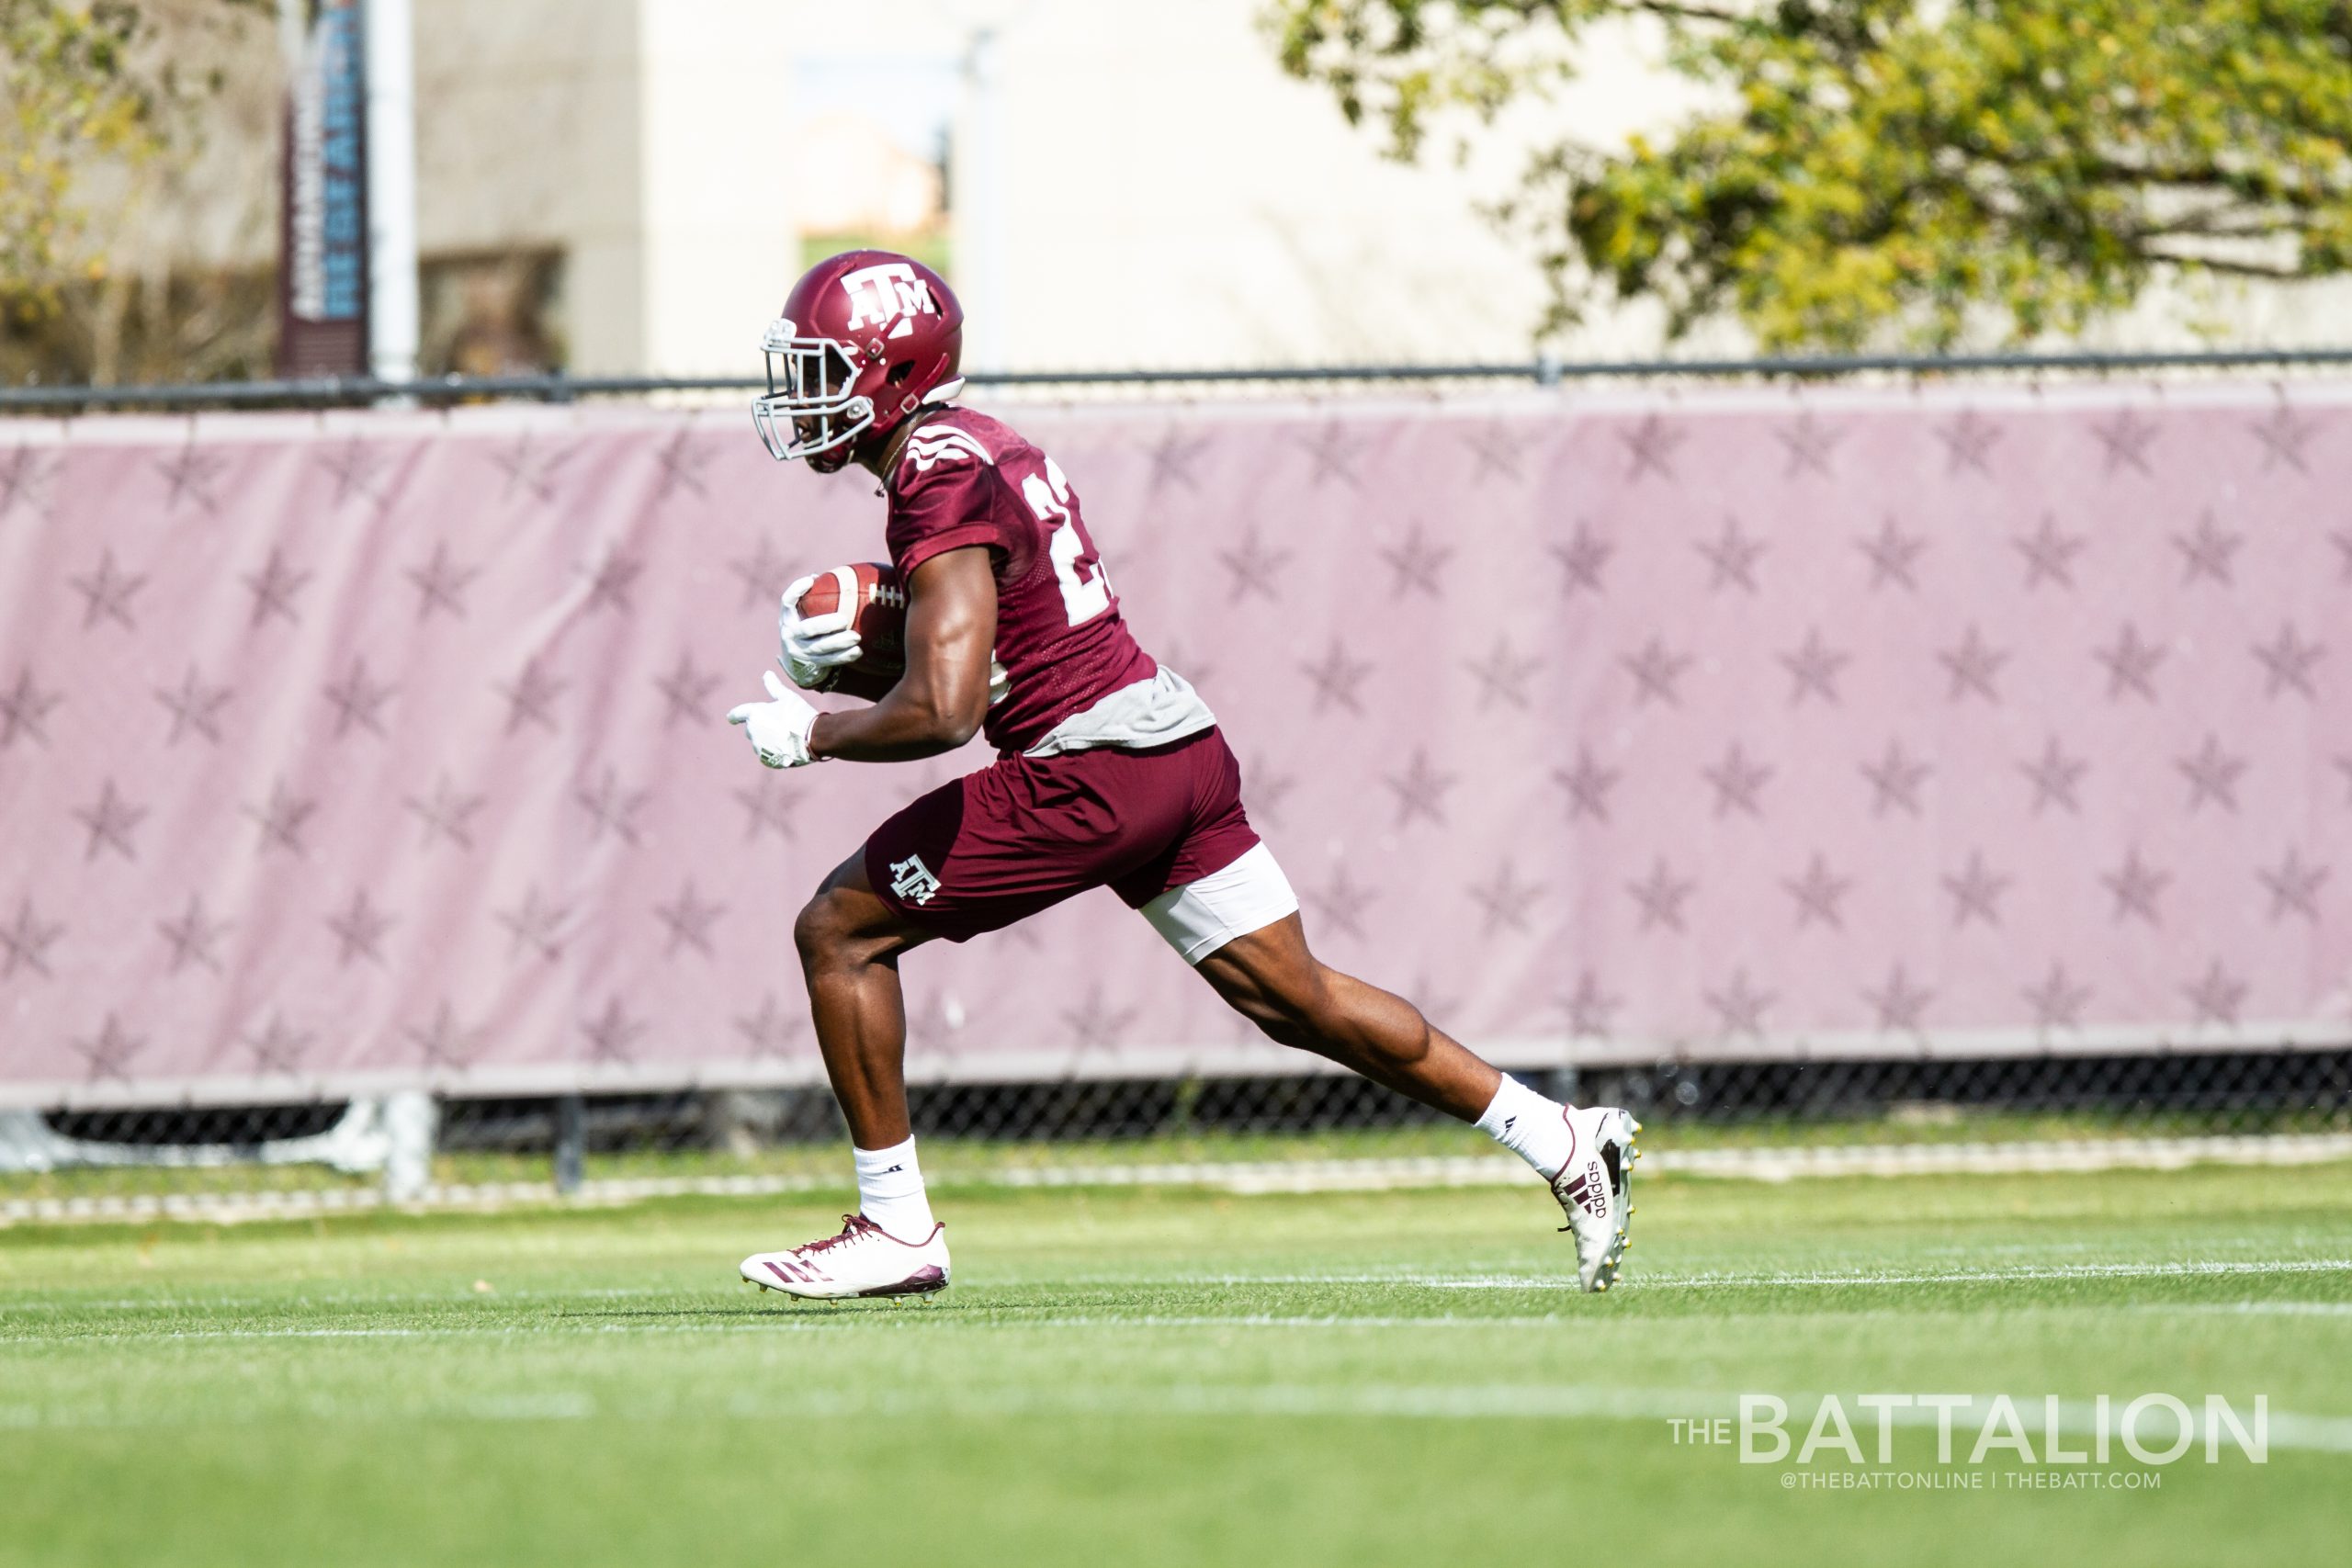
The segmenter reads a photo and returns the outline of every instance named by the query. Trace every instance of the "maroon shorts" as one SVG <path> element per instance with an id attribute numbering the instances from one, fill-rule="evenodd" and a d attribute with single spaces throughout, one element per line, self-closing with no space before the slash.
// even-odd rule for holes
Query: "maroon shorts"
<path id="1" fill-rule="evenodd" d="M 1215 728 L 1148 751 L 1103 747 L 1042 758 L 1010 756 L 919 797 L 872 832 L 864 850 L 868 880 L 886 903 L 927 933 L 955 942 L 1008 926 L 1091 888 L 1109 885 L 1129 907 L 1139 908 L 1166 891 L 1224 869 L 1260 842 L 1240 803 L 1238 763 Z"/>

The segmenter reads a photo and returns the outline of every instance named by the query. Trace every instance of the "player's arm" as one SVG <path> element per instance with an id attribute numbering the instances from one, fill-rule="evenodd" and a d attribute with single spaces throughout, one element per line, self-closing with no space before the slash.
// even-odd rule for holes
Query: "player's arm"
<path id="1" fill-rule="evenodd" d="M 808 750 L 813 757 L 875 761 L 917 760 L 957 749 L 978 732 L 987 713 L 997 613 L 996 585 L 989 553 L 985 547 L 970 546 L 944 552 L 920 563 L 909 580 L 905 674 L 871 706 L 820 715 L 808 736 Z"/>

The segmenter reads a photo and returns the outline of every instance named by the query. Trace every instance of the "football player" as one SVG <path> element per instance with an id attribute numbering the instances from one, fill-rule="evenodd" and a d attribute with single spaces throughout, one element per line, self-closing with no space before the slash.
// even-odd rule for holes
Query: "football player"
<path id="1" fill-rule="evenodd" d="M 882 480 L 888 554 L 907 589 L 904 675 L 883 691 L 845 683 L 871 705 L 823 714 L 769 672 L 769 698 L 730 711 L 766 766 L 917 760 L 954 750 L 984 733 L 998 758 L 893 815 L 833 871 L 798 915 L 795 931 L 820 1049 L 852 1138 L 861 1208 L 839 1234 L 741 1261 L 743 1279 L 802 1297 L 883 1296 L 936 1291 L 950 1280 L 949 1250 L 924 1193 L 903 1079 L 905 1021 L 898 961 L 914 947 L 1002 929 L 1085 890 L 1108 885 L 1231 1005 L 1275 1042 L 1313 1052 L 1480 1128 L 1528 1161 L 1565 1208 L 1585 1290 L 1606 1290 L 1627 1246 L 1628 1181 L 1637 1125 L 1623 1109 L 1564 1107 L 1510 1077 L 1431 1025 L 1411 1003 L 1319 963 L 1309 950 L 1291 884 L 1246 817 L 1238 764 L 1202 695 L 1144 650 L 1131 633 L 1068 475 L 1007 423 L 956 404 L 962 309 L 937 274 L 906 255 L 860 250 L 826 260 L 801 277 L 763 339 L 770 390 L 754 401 L 755 424 L 771 454 L 831 474 L 854 464 Z M 852 605 L 815 617 L 797 613 L 808 578 L 784 591 L 781 663 L 799 688 L 832 690 L 862 649 Z"/>

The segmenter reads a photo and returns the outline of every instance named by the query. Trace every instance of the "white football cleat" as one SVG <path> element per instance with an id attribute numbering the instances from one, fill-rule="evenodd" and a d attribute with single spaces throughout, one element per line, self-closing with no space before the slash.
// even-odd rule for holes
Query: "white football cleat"
<path id="1" fill-rule="evenodd" d="M 786 1251 L 752 1254 L 741 1262 L 739 1272 L 746 1281 L 808 1299 L 845 1299 L 919 1294 L 943 1290 L 949 1282 L 949 1255 L 944 1236 L 944 1224 L 936 1224 L 924 1240 L 910 1244 L 889 1235 L 862 1214 L 846 1214 L 842 1232 Z"/>
<path id="2" fill-rule="evenodd" d="M 1641 1125 L 1626 1111 L 1616 1107 L 1567 1108 L 1564 1114 L 1573 1139 L 1569 1158 L 1552 1179 L 1552 1190 L 1571 1223 L 1563 1228 L 1573 1232 L 1581 1286 L 1587 1292 L 1605 1292 L 1616 1279 L 1623 1256 L 1629 1245 L 1630 1170 L 1639 1156 L 1635 1140 Z"/>

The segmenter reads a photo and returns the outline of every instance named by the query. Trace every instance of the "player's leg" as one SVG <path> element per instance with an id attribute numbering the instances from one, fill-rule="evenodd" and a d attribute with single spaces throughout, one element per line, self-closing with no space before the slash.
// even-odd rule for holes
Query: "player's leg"
<path id="1" fill-rule="evenodd" d="M 1307 948 L 1300 918 L 1295 910 L 1269 925 L 1233 939 L 1198 962 L 1198 972 L 1226 1000 L 1273 1041 L 1323 1055 L 1396 1091 L 1465 1121 L 1476 1122 L 1492 1101 L 1502 1080 L 1501 1073 L 1430 1023 L 1412 1003 L 1318 962 Z"/>
<path id="2" fill-rule="evenodd" d="M 861 852 L 835 869 L 795 920 L 795 939 L 807 981 L 818 1041 L 832 1089 L 851 1133 L 860 1203 L 840 1234 L 782 1251 L 752 1254 L 739 1266 L 742 1277 L 763 1287 L 819 1299 L 921 1293 L 945 1286 L 950 1264 L 943 1230 L 930 1211 L 910 1125 L 903 1075 L 905 1017 L 897 959 L 925 936 L 874 892 Z"/>

